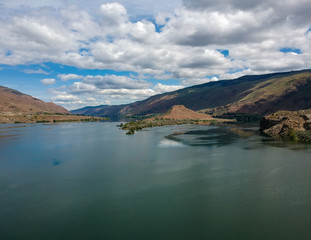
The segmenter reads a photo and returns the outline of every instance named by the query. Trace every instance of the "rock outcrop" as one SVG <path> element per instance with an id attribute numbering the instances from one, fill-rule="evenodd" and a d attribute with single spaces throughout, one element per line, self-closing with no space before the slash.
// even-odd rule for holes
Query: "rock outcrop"
<path id="1" fill-rule="evenodd" d="M 274 138 L 279 139 L 283 139 L 295 141 L 307 142 L 311 142 L 311 110 L 304 110 L 300 111 L 293 112 L 287 111 L 282 111 L 263 117 L 260 123 L 260 131 Z"/>

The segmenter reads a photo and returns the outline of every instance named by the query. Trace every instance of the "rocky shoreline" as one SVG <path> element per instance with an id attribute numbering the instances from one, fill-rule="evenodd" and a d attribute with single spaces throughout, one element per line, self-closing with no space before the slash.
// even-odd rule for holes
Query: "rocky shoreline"
<path id="1" fill-rule="evenodd" d="M 311 108 L 310 110 L 292 111 L 280 111 L 266 116 L 261 119 L 260 123 L 260 127 L 259 131 L 263 134 L 267 135 L 275 139 L 297 142 L 307 143 L 311 143 Z M 189 124 L 206 125 L 214 124 L 227 123 L 228 119 L 226 121 L 222 121 L 218 119 L 201 120 L 199 119 L 178 119 L 160 118 L 155 119 L 150 119 L 130 122 L 125 124 L 121 124 L 119 127 L 124 130 L 129 130 L 126 134 L 131 135 L 140 130 L 147 128 L 162 126 L 185 124 Z"/>
<path id="2" fill-rule="evenodd" d="M 273 114 L 268 115 L 262 118 L 260 124 L 260 132 L 270 136 L 276 139 L 288 140 L 292 141 L 299 142 L 311 143 L 311 110 L 302 110 L 300 111 L 293 111 L 295 112 L 287 111 L 280 111 Z"/>

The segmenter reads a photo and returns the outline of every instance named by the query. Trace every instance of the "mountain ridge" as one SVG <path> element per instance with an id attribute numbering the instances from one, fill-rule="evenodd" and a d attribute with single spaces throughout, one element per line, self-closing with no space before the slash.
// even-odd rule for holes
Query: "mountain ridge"
<path id="1" fill-rule="evenodd" d="M 265 115 L 280 110 L 298 110 L 311 108 L 311 69 L 306 70 L 274 73 L 259 75 L 248 75 L 240 77 L 236 79 L 215 81 L 189 87 L 174 91 L 153 96 L 141 101 L 123 105 L 115 105 L 97 108 L 96 112 L 89 109 L 88 114 L 94 116 L 132 116 L 134 115 L 143 116 L 166 113 L 173 105 L 182 105 L 192 110 L 215 115 L 221 115 L 227 113 L 244 113 Z M 71 111 L 74 114 L 80 109 Z"/>

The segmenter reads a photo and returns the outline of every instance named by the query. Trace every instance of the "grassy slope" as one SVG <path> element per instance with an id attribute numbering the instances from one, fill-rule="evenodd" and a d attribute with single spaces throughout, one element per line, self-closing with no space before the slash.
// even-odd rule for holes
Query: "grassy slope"
<path id="1" fill-rule="evenodd" d="M 311 107 L 311 72 L 305 72 L 283 77 L 274 77 L 266 81 L 260 83 L 255 86 L 247 91 L 248 94 L 245 97 L 234 103 L 230 107 L 231 111 L 245 112 L 249 112 L 254 111 L 257 113 L 264 114 L 271 113 L 280 110 L 295 110 L 306 109 Z"/>

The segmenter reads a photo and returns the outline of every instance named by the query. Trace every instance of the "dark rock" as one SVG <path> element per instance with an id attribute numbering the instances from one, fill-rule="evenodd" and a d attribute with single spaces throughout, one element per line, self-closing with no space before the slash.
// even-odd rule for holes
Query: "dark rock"
<path id="1" fill-rule="evenodd" d="M 304 115 L 301 116 L 305 119 L 303 120 L 310 121 L 311 121 L 311 114 L 306 114 Z"/>
<path id="2" fill-rule="evenodd" d="M 263 130 L 268 129 L 280 123 L 282 121 L 280 120 L 272 119 L 268 117 L 263 117 L 260 122 L 260 131 L 265 131 Z"/>
<path id="3" fill-rule="evenodd" d="M 302 126 L 307 130 L 311 130 L 311 122 L 307 122 Z"/>

